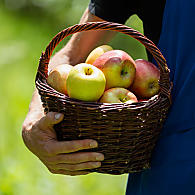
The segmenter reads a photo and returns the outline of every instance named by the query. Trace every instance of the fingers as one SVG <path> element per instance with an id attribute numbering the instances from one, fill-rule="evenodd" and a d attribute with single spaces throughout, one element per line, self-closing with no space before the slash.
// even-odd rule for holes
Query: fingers
<path id="1" fill-rule="evenodd" d="M 38 121 L 34 127 L 35 130 L 31 132 L 35 134 L 36 145 L 36 149 L 35 153 L 37 153 L 40 160 L 44 163 L 51 173 L 57 174 L 72 175 L 84 175 L 89 173 L 88 169 L 92 169 L 97 168 L 101 166 L 101 162 L 104 158 L 103 154 L 98 153 L 94 152 L 78 152 L 81 150 L 89 149 L 98 147 L 98 143 L 94 140 L 90 139 L 81 140 L 65 141 L 57 141 L 55 137 L 51 139 L 53 135 L 53 125 L 58 123 L 62 121 L 64 116 L 62 114 L 54 112 L 50 112 Z M 37 138 L 41 138 L 38 141 Z"/>
<path id="2" fill-rule="evenodd" d="M 57 160 L 56 162 L 61 163 L 66 163 L 73 164 L 86 162 L 93 161 L 91 162 L 95 161 L 93 162 L 99 161 L 103 161 L 104 159 L 104 155 L 100 153 L 92 152 L 78 152 L 80 153 L 76 153 L 64 155 L 58 155 L 56 156 Z"/>
<path id="3" fill-rule="evenodd" d="M 63 115 L 63 114 L 55 112 L 50 112 L 45 115 L 47 116 L 42 117 L 38 122 L 37 124 L 38 128 L 42 130 L 46 130 L 50 129 L 54 125 L 62 121 L 64 116 Z"/>
<path id="4" fill-rule="evenodd" d="M 61 168 L 61 170 L 72 171 L 77 171 L 81 170 L 92 169 L 97 168 L 101 166 L 101 162 L 84 162 L 86 163 L 72 164 L 64 164 L 60 163 L 62 164 L 52 165 L 54 166 L 50 165 L 50 169 L 56 170 L 60 170 Z"/>
<path id="5" fill-rule="evenodd" d="M 46 163 L 42 160 L 47 167 L 50 172 L 56 174 L 75 175 L 79 175 L 88 174 L 88 171 L 86 170 L 97 168 L 101 166 L 101 162 L 99 162 L 104 160 L 104 155 L 99 153 L 91 152 L 79 152 L 81 153 L 77 153 L 69 154 L 59 155 L 45 159 Z"/>
<path id="6" fill-rule="evenodd" d="M 71 171 L 61 170 L 63 169 L 59 170 L 53 169 L 49 169 L 50 172 L 54 174 L 71 175 L 69 176 L 71 176 L 86 175 L 90 173 L 91 172 L 83 171 Z"/>
<path id="7" fill-rule="evenodd" d="M 62 154 L 50 157 L 47 158 L 47 162 L 52 165 L 57 164 L 65 163 L 68 164 L 76 164 L 85 162 L 96 161 L 103 161 L 104 159 L 104 155 L 100 153 L 94 152 L 76 152 L 78 153 L 66 154 Z"/>
<path id="8" fill-rule="evenodd" d="M 48 155 L 52 155 L 64 153 L 70 153 L 75 152 L 80 150 L 94 148 L 98 146 L 98 143 L 94 140 L 88 139 L 82 140 L 64 141 L 58 141 L 54 139 L 52 139 L 49 144 L 46 144 L 44 148 L 45 148 L 46 152 Z M 37 128 L 38 129 L 47 131 L 52 129 L 53 125 L 58 123 L 63 120 L 64 115 L 59 113 L 53 112 L 49 112 L 49 113 L 38 121 L 36 126 Z"/>
<path id="9" fill-rule="evenodd" d="M 68 153 L 76 152 L 80 150 L 95 148 L 99 145 L 98 144 L 95 140 L 88 139 L 84 139 L 86 140 L 82 140 L 64 141 L 60 141 L 52 140 L 52 143 L 49 145 L 47 145 L 47 151 L 52 155 Z"/>

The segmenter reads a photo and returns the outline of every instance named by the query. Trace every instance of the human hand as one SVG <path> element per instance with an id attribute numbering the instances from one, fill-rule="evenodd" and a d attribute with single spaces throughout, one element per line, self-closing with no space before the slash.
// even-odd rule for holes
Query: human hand
<path id="1" fill-rule="evenodd" d="M 80 150 L 93 148 L 97 147 L 97 143 L 95 140 L 87 139 L 83 140 L 63 141 L 57 141 L 56 134 L 53 128 L 54 124 L 60 123 L 63 119 L 63 115 L 59 113 L 49 112 L 48 114 L 38 119 L 35 113 L 27 116 L 23 124 L 22 136 L 25 144 L 32 153 L 33 153 L 41 160 L 51 173 L 57 174 L 70 175 L 82 175 L 90 173 L 87 169 L 92 169 L 101 166 L 101 162 L 104 158 L 103 154 L 95 152 L 81 152 Z"/>

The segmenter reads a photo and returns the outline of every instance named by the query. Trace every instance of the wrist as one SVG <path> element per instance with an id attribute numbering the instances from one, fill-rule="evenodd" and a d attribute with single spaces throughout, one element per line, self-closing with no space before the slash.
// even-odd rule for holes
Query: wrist
<path id="1" fill-rule="evenodd" d="M 34 110 L 33 111 L 29 111 L 23 123 L 22 128 L 22 138 L 24 143 L 27 147 L 30 150 L 32 143 L 31 144 L 32 140 L 32 136 L 31 134 L 33 126 L 44 116 L 44 113 L 37 110 L 38 111 Z"/>
<path id="2" fill-rule="evenodd" d="M 23 131 L 29 131 L 31 130 L 33 125 L 44 116 L 44 113 L 39 110 L 29 110 L 29 111 L 23 123 L 22 130 Z"/>

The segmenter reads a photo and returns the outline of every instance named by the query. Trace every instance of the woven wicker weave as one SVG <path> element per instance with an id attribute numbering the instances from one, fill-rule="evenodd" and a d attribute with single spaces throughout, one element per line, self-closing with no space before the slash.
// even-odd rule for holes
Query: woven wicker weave
<path id="1" fill-rule="evenodd" d="M 169 108 L 171 104 L 171 98 L 170 94 L 171 90 L 171 84 L 169 78 L 169 70 L 167 66 L 166 61 L 157 47 L 146 37 L 132 28 L 117 23 L 105 22 L 88 22 L 90 23 L 77 24 L 62 31 L 55 36 L 49 44 L 40 59 L 39 65 L 36 78 L 36 85 L 42 100 L 46 113 L 50 111 L 60 112 L 65 115 L 64 120 L 59 124 L 55 126 L 56 133 L 59 141 L 64 140 L 70 140 L 90 138 L 98 141 L 99 145 L 98 149 L 92 149 L 89 151 L 96 151 L 101 152 L 105 155 L 105 159 L 102 163 L 102 167 L 90 171 L 111 174 L 121 174 L 141 171 L 150 167 L 151 155 L 158 137 Z M 130 104 L 117 103 L 113 104 L 105 104 L 93 102 L 85 102 L 69 98 L 69 97 L 56 91 L 47 84 L 46 80 L 48 76 L 48 64 L 53 51 L 60 42 L 66 37 L 77 32 L 93 30 L 98 30 L 96 29 L 117 31 L 132 37 L 141 42 L 155 58 L 160 70 L 160 90 L 158 94 L 147 101 Z"/>

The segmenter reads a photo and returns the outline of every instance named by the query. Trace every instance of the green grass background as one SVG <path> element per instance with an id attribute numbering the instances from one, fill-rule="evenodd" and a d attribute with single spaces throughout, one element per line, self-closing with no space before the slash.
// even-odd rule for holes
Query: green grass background
<path id="1" fill-rule="evenodd" d="M 89 1 L 87 0 L 54 0 L 0 0 L 0 195 L 70 195 L 74 194 L 81 195 L 120 195 L 125 194 L 125 191 L 128 174 L 117 176 L 95 173 L 84 176 L 77 176 L 75 177 L 51 174 L 47 169 L 24 145 L 21 136 L 21 126 L 28 109 L 34 87 L 34 82 L 37 68 L 40 55 L 54 35 L 63 29 L 78 22 Z M 145 48 L 139 42 L 125 35 L 119 33 L 110 44 L 114 49 L 122 49 L 130 54 L 134 59 L 141 58 L 146 58 Z M 137 16 L 133 16 L 127 21 L 126 25 L 143 32 L 142 23 Z M 56 51 L 66 43 L 69 38 L 67 37 Z"/>

